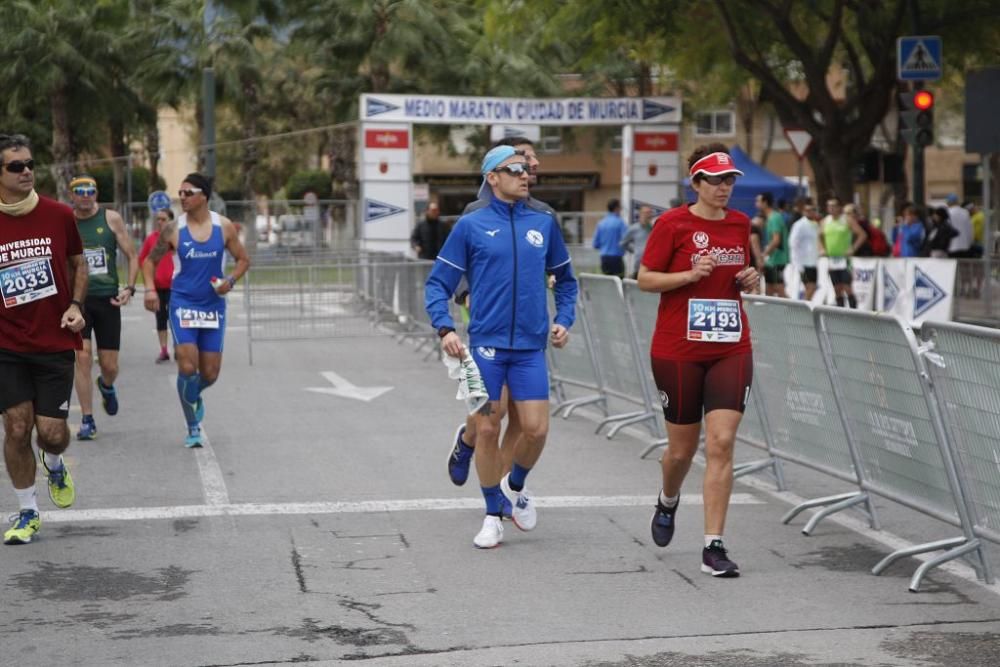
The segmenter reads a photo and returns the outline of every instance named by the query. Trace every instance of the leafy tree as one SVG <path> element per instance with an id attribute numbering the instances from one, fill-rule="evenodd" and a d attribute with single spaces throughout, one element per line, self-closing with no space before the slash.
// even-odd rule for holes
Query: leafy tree
<path id="1" fill-rule="evenodd" d="M 293 200 L 301 200 L 306 192 L 313 192 L 321 199 L 329 199 L 332 195 L 332 185 L 329 173 L 321 170 L 298 171 L 291 176 L 285 188 L 287 198 Z"/>

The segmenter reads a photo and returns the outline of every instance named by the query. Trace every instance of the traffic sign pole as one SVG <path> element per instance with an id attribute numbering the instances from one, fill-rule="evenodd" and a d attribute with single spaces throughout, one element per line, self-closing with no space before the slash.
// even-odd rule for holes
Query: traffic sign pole
<path id="1" fill-rule="evenodd" d="M 804 196 L 804 160 L 806 155 L 812 144 L 812 136 L 808 131 L 797 128 L 789 128 L 782 129 L 786 138 L 792 147 L 798 158 L 798 179 L 797 196 L 800 197 Z"/>

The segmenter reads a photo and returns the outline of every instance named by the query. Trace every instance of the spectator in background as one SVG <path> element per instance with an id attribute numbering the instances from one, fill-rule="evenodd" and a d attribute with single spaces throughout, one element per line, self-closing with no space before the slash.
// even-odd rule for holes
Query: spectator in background
<path id="1" fill-rule="evenodd" d="M 919 257 L 922 249 L 925 232 L 921 216 L 922 211 L 913 203 L 908 202 L 903 205 L 901 213 L 902 221 L 893 230 L 893 256 L 901 258 L 914 257 Z"/>
<path id="2" fill-rule="evenodd" d="M 788 228 L 783 213 L 773 207 L 774 200 L 771 192 L 765 192 L 757 195 L 755 203 L 758 211 L 765 217 L 764 238 L 766 242 L 763 249 L 766 292 L 767 296 L 785 296 L 783 272 L 788 262 Z"/>
<path id="3" fill-rule="evenodd" d="M 958 233 L 949 221 L 949 209 L 941 207 L 932 210 L 930 216 L 930 224 L 923 243 L 921 255 L 926 257 L 937 258 L 945 258 L 949 257 L 948 248 L 952 240 Z"/>
<path id="4" fill-rule="evenodd" d="M 818 211 L 811 199 L 805 198 L 796 204 L 796 209 L 801 211 L 802 215 L 792 226 L 789 236 L 790 261 L 799 273 L 804 286 L 804 298 L 809 302 L 815 292 L 817 284 L 817 267 L 819 252 L 819 238 Z"/>
<path id="5" fill-rule="evenodd" d="M 957 196 L 953 194 L 949 194 L 946 199 L 948 206 L 947 211 L 950 224 L 958 234 L 952 239 L 948 249 L 949 256 L 953 258 L 962 259 L 971 257 L 971 249 L 973 242 L 973 231 L 970 213 L 960 206 Z"/>
<path id="6" fill-rule="evenodd" d="M 985 215 L 982 209 L 973 202 L 966 202 L 965 207 L 970 215 L 970 221 L 972 229 L 972 238 L 971 255 L 974 257 L 981 257 L 984 250 L 983 236 L 985 225 Z"/>
<path id="7" fill-rule="evenodd" d="M 160 352 L 154 363 L 168 362 L 170 358 L 167 346 L 167 326 L 169 318 L 169 304 L 174 265 L 173 260 L 173 254 L 165 254 L 155 268 L 155 275 L 154 286 L 159 298 L 159 309 L 155 312 L 157 334 L 160 347 Z M 173 211 L 169 209 L 164 209 L 155 214 L 156 229 L 149 234 L 144 242 L 139 255 L 138 262 L 140 266 L 155 246 L 164 227 L 174 219 Z"/>
<path id="8" fill-rule="evenodd" d="M 430 202 L 426 210 L 423 221 L 416 225 L 410 239 L 411 246 L 417 254 L 419 259 L 432 260 L 436 258 L 448 235 L 450 230 L 440 219 L 440 212 L 439 205 L 435 202 Z"/>
<path id="9" fill-rule="evenodd" d="M 751 262 L 755 269 L 763 275 L 764 260 L 763 251 L 763 246 L 761 241 L 765 224 L 765 220 L 762 215 L 758 214 L 751 219 L 750 241 L 751 249 Z"/>
<path id="10" fill-rule="evenodd" d="M 827 200 L 828 215 L 822 220 L 820 237 L 821 253 L 828 257 L 828 272 L 834 287 L 836 304 L 842 307 L 846 304 L 851 308 L 857 308 L 857 302 L 853 292 L 850 259 L 854 254 L 867 240 L 867 234 L 860 225 L 856 208 L 852 203 L 844 208 L 838 198 L 832 197 Z"/>
<path id="11" fill-rule="evenodd" d="M 624 277 L 624 251 L 621 245 L 622 240 L 627 231 L 627 226 L 620 216 L 621 205 L 618 199 L 610 199 L 607 205 L 607 214 L 597 225 L 593 239 L 592 246 L 600 252 L 602 274 Z"/>
<path id="12" fill-rule="evenodd" d="M 634 269 L 631 276 L 633 279 L 637 278 L 639 267 L 641 263 L 647 240 L 653 228 L 653 209 L 647 205 L 642 205 L 638 211 L 639 221 L 629 226 L 620 244 L 623 250 L 634 254 Z"/>

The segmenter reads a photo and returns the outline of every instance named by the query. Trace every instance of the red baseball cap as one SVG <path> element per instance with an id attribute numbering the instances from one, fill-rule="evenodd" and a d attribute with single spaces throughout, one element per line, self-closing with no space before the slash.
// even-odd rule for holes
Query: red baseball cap
<path id="1" fill-rule="evenodd" d="M 743 172 L 736 168 L 731 156 L 723 152 L 714 152 L 700 159 L 693 164 L 690 169 L 689 175 L 693 177 L 698 174 L 702 174 L 711 176 L 718 175 L 733 174 L 742 176 Z"/>

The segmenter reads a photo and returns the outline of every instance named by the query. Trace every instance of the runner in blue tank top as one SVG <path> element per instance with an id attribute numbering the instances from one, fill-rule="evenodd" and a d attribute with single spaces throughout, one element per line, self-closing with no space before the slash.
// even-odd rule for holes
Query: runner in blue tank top
<path id="1" fill-rule="evenodd" d="M 249 268 L 249 259 L 233 224 L 226 218 L 208 210 L 211 182 L 201 174 L 193 173 L 186 177 L 179 192 L 183 215 L 162 230 L 157 244 L 142 264 L 145 285 L 153 286 L 155 267 L 167 252 L 174 252 L 174 268 L 169 317 L 175 343 L 175 357 L 178 366 L 177 389 L 188 430 L 185 446 L 201 447 L 203 443 L 201 425 L 204 415 L 204 402 L 200 393 L 216 381 L 221 368 L 226 310 L 225 296 Z M 145 291 L 144 306 L 155 313 L 159 308 L 159 298 L 155 289 L 149 287 Z M 226 250 L 236 260 L 232 275 L 224 275 Z"/>

